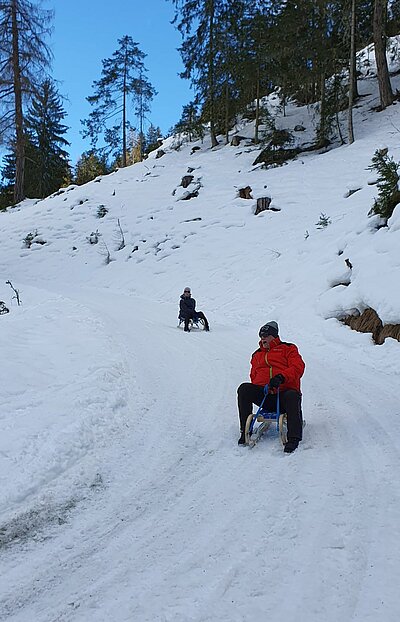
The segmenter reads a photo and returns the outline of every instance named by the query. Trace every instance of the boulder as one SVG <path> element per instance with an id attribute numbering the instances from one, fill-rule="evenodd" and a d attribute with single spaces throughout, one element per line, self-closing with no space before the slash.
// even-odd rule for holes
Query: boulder
<path id="1" fill-rule="evenodd" d="M 372 333 L 372 338 L 375 344 L 379 345 L 383 344 L 386 338 L 390 337 L 400 342 L 400 324 L 388 324 L 384 325 L 375 310 L 371 308 L 367 308 L 360 315 L 351 315 L 344 318 L 341 321 L 354 330 L 364 333 Z"/>

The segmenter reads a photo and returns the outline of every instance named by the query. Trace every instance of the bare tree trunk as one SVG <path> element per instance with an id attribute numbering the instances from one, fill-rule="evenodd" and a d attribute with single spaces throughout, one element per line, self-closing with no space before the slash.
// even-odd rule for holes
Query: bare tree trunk
<path id="1" fill-rule="evenodd" d="M 19 36 L 17 18 L 17 0 L 13 0 L 11 9 L 12 25 L 12 53 L 13 75 L 14 100 L 15 116 L 16 142 L 15 146 L 16 152 L 16 168 L 14 190 L 14 202 L 17 203 L 24 199 L 24 178 L 25 150 L 23 124 L 22 93 L 20 64 L 19 53 Z"/>
<path id="2" fill-rule="evenodd" d="M 228 81 L 226 81 L 225 88 L 225 134 L 226 138 L 225 139 L 227 145 L 229 142 L 229 86 Z"/>
<path id="3" fill-rule="evenodd" d="M 387 8 L 387 0 L 375 0 L 373 22 L 373 33 L 377 72 L 381 106 L 383 109 L 392 104 L 394 99 L 390 81 L 386 55 L 386 40 L 385 31 Z"/>
<path id="4" fill-rule="evenodd" d="M 356 55 L 357 51 L 356 49 L 356 45 L 354 45 L 354 52 L 352 60 L 353 70 L 353 93 L 354 101 L 358 99 L 360 96 L 358 91 L 357 70 L 357 59 Z M 355 22 L 355 29 L 356 27 L 356 20 Z"/>
<path id="5" fill-rule="evenodd" d="M 350 37 L 350 51 L 349 74 L 348 119 L 348 139 L 350 145 L 354 142 L 353 119 L 354 86 L 355 70 L 355 36 L 356 14 L 356 0 L 352 0 L 351 3 Z"/>
<path id="6" fill-rule="evenodd" d="M 144 161 L 143 160 L 143 124 L 144 120 L 143 99 L 143 90 L 142 77 L 142 73 L 140 73 L 140 80 L 141 84 L 140 89 L 140 101 L 139 108 L 140 112 L 139 117 L 140 127 L 139 136 L 140 158 L 140 162 Z"/>
<path id="7" fill-rule="evenodd" d="M 125 167 L 127 166 L 127 148 L 126 125 L 126 87 L 127 65 L 127 50 L 125 47 L 124 77 L 123 78 L 123 98 L 122 133 L 122 166 Z"/>
<path id="8" fill-rule="evenodd" d="M 260 74 L 259 65 L 257 68 L 256 97 L 256 104 L 255 125 L 255 129 L 254 140 L 255 144 L 258 144 L 259 140 L 259 134 L 260 112 L 260 77 L 259 72 Z"/>
<path id="9" fill-rule="evenodd" d="M 318 132 L 318 142 L 320 146 L 324 146 L 327 139 L 326 132 L 326 94 L 325 75 L 325 71 L 322 71 L 320 75 L 320 122 Z"/>
<path id="10" fill-rule="evenodd" d="M 214 107 L 214 73 L 214 0 L 211 1 L 210 24 L 209 49 L 209 62 L 208 67 L 210 107 L 210 123 L 211 145 L 213 147 L 217 146 L 218 142 L 216 138 L 215 130 Z"/>

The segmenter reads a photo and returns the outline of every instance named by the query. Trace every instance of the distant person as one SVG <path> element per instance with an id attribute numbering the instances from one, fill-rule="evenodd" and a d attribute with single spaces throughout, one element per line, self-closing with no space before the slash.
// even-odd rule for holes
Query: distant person
<path id="1" fill-rule="evenodd" d="M 278 325 L 275 321 L 271 321 L 261 327 L 259 331 L 259 348 L 252 354 L 250 376 L 251 382 L 242 383 L 237 390 L 238 398 L 238 406 L 241 436 L 238 441 L 239 445 L 245 445 L 245 428 L 247 419 L 253 409 L 253 404 L 260 405 L 264 397 L 264 386 L 268 384 L 269 391 L 263 406 L 266 410 L 275 411 L 277 403 L 277 392 L 278 386 L 280 391 L 280 402 L 281 410 L 287 414 L 287 442 L 284 447 L 285 453 L 290 453 L 296 450 L 302 438 L 302 431 L 303 425 L 302 418 L 300 380 L 304 372 L 305 364 L 297 348 L 294 344 L 281 341 L 278 334 Z"/>
<path id="2" fill-rule="evenodd" d="M 180 304 L 179 319 L 184 321 L 184 332 L 190 332 L 189 324 L 190 320 L 198 321 L 198 319 L 202 319 L 204 321 L 205 331 L 209 331 L 209 326 L 208 321 L 206 317 L 202 311 L 196 311 L 196 303 L 195 299 L 191 297 L 191 291 L 189 287 L 185 287 L 183 293 L 180 297 Z"/>

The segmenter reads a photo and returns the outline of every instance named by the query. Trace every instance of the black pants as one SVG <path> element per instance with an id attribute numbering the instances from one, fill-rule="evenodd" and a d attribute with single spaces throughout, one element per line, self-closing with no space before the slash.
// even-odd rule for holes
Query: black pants
<path id="1" fill-rule="evenodd" d="M 189 328 L 189 323 L 190 319 L 194 319 L 193 320 L 198 318 L 203 319 L 205 326 L 205 331 L 209 330 L 209 326 L 208 321 L 206 317 L 202 311 L 197 311 L 194 313 L 192 313 L 185 317 L 184 322 L 184 329 L 186 332 Z"/>
<path id="2" fill-rule="evenodd" d="M 288 439 L 295 439 L 300 441 L 302 438 L 302 423 L 301 394 L 295 390 L 290 389 L 280 392 L 280 407 L 281 411 L 287 414 L 287 433 Z M 250 383 L 242 383 L 238 388 L 238 406 L 240 425 L 240 430 L 244 432 L 248 416 L 252 413 L 253 403 L 259 406 L 264 398 L 264 387 Z M 263 409 L 274 411 L 276 407 L 277 396 L 271 394 L 264 400 Z"/>

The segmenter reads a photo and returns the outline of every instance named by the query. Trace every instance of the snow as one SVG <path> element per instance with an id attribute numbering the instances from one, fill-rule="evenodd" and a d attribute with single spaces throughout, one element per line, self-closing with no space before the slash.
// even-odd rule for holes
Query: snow
<path id="1" fill-rule="evenodd" d="M 355 112 L 355 142 L 324 153 L 305 153 L 285 166 L 268 170 L 252 165 L 259 152 L 251 143 L 210 149 L 209 140 L 179 147 L 170 138 L 162 145 L 166 153 L 81 186 L 72 186 L 42 201 L 27 201 L 1 215 L 0 296 L 11 312 L 0 317 L 2 364 L 0 374 L 0 545 L 1 549 L 0 618 L 17 622 L 171 622 L 346 621 L 397 622 L 400 612 L 397 579 L 399 573 L 400 435 L 398 388 L 400 371 L 400 344 L 389 337 L 381 347 L 373 344 L 370 335 L 357 333 L 337 321 L 346 313 L 372 306 L 385 323 L 400 323 L 400 210 L 396 208 L 386 228 L 377 229 L 378 219 L 367 216 L 377 192 L 369 168 L 374 151 L 384 143 L 395 160 L 400 161 L 398 104 L 380 113 L 370 112 L 378 98 L 373 75 L 359 83 L 364 96 Z M 279 321 L 281 338 L 296 343 L 307 365 L 303 381 L 304 440 L 293 455 L 285 455 L 276 436 L 264 438 L 252 452 L 237 446 L 236 387 L 248 378 L 250 354 L 257 348 L 259 326 L 270 320 Z M 177 329 L 178 300 L 184 286 L 190 286 L 198 307 L 208 316 L 212 331 L 186 334 Z M 301 122 L 306 128 L 299 140 L 310 141 L 313 130 L 312 111 L 292 106 L 278 123 L 289 128 Z M 268 195 L 279 212 L 267 211 L 254 217 L 256 199 Z M 186 190 L 179 182 L 191 167 L 194 181 Z M 30 232 L 46 243 L 27 246 L 22 242 Z M 250 185 L 253 199 L 238 199 L 238 189 Z M 198 187 L 198 197 L 182 201 L 183 192 Z M 253 126 L 241 123 L 239 133 L 250 138 Z M 17 305 L 7 280 L 20 292 L 22 306 Z M 118 219 L 126 245 L 119 249 Z M 90 244 L 88 238 L 98 230 L 99 244 Z M 96 216 L 101 205 L 109 210 L 102 219 Z M 318 229 L 321 213 L 331 222 Z"/>

